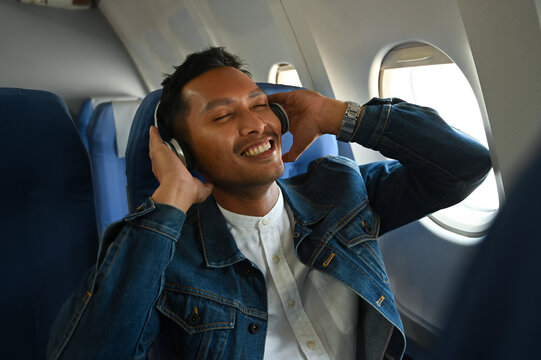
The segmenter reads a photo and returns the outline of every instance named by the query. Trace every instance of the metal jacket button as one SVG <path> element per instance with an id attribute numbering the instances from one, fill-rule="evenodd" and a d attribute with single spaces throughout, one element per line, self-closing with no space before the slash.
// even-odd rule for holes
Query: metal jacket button
<path id="1" fill-rule="evenodd" d="M 255 275 L 255 270 L 254 268 L 249 261 L 243 262 L 245 263 L 240 264 L 239 271 L 242 275 L 246 277 L 250 277 Z"/>
<path id="2" fill-rule="evenodd" d="M 362 221 L 361 224 L 363 229 L 367 234 L 372 235 L 374 230 L 372 226 L 368 223 L 364 221 Z"/>
<path id="3" fill-rule="evenodd" d="M 201 324 L 201 319 L 200 315 L 194 312 L 193 312 L 188 316 L 187 321 L 187 323 L 191 326 L 195 327 Z"/>

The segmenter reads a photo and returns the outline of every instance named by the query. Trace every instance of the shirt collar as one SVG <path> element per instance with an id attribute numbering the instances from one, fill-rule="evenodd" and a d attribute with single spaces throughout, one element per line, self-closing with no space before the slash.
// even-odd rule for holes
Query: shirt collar
<path id="1" fill-rule="evenodd" d="M 217 205 L 220 211 L 228 223 L 233 226 L 236 226 L 252 228 L 258 228 L 259 223 L 263 220 L 266 220 L 269 225 L 273 225 L 277 223 L 278 220 L 283 213 L 284 209 L 284 202 L 282 192 L 279 187 L 279 195 L 277 200 L 275 204 L 271 210 L 264 216 L 260 217 L 243 215 L 232 212 L 225 209 L 218 204 Z"/>
<path id="2" fill-rule="evenodd" d="M 211 196 L 202 203 L 197 205 L 196 212 L 199 229 L 205 260 L 208 267 L 223 267 L 228 266 L 245 259 L 244 255 L 239 250 L 227 226 L 226 219 L 218 207 L 214 197 Z M 282 200 L 288 203 L 294 215 L 295 221 L 303 225 L 310 225 L 319 221 L 332 209 L 332 205 L 321 205 L 313 202 L 297 191 L 294 186 L 291 186 L 287 180 L 279 180 L 277 181 L 283 195 Z M 284 205 L 278 206 L 278 202 L 267 216 L 277 209 L 283 211 Z M 275 218 L 279 218 L 282 213 L 278 213 Z"/>

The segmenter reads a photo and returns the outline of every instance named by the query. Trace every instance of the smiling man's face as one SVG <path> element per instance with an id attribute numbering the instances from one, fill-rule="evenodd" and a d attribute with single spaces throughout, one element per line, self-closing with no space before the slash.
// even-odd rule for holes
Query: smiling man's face
<path id="1" fill-rule="evenodd" d="M 206 72 L 187 83 L 182 91 L 189 104 L 189 112 L 186 118 L 186 126 L 190 135 L 190 147 L 195 156 L 198 170 L 210 181 L 224 190 L 228 189 L 238 191 L 247 186 L 264 186 L 272 184 L 283 172 L 284 167 L 281 157 L 281 122 L 269 107 L 266 94 L 257 86 L 251 78 L 242 72 L 231 67 L 221 67 Z"/>

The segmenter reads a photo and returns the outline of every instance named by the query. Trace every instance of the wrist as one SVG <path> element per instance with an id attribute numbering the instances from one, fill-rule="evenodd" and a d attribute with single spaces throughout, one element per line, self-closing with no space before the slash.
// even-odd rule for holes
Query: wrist
<path id="1" fill-rule="evenodd" d="M 152 198 L 154 202 L 168 205 L 173 206 L 187 214 L 188 209 L 193 205 L 193 201 L 189 195 L 184 191 L 182 191 L 182 187 L 178 184 L 173 184 L 163 183 L 157 188 L 152 195 Z"/>
<path id="2" fill-rule="evenodd" d="M 332 99 L 328 99 L 330 100 L 325 109 L 322 115 L 322 119 L 324 119 L 324 126 L 321 130 L 323 135 L 324 133 L 337 135 L 341 127 L 345 112 L 347 108 L 347 102 Z"/>

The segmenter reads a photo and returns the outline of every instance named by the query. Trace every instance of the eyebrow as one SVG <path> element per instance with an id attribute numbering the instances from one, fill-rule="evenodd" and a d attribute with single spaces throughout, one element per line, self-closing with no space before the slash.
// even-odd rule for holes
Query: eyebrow
<path id="1" fill-rule="evenodd" d="M 201 113 L 203 113 L 212 109 L 216 107 L 221 106 L 227 105 L 232 103 L 235 101 L 231 98 L 223 98 L 219 99 L 213 100 L 206 104 L 201 111 Z M 266 93 L 260 88 L 258 88 L 253 90 L 249 93 L 247 95 L 248 98 L 252 98 L 257 97 L 262 95 L 266 95 Z"/>

